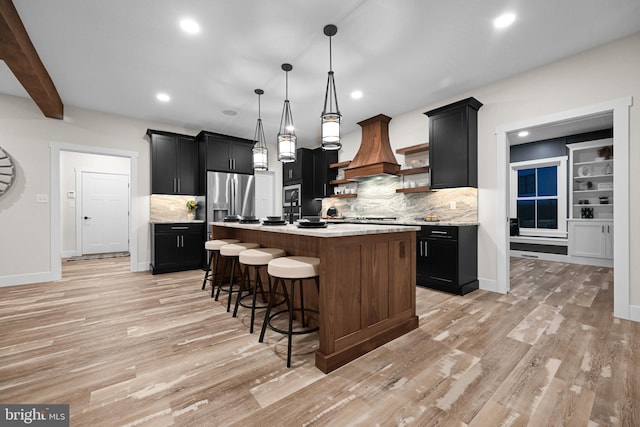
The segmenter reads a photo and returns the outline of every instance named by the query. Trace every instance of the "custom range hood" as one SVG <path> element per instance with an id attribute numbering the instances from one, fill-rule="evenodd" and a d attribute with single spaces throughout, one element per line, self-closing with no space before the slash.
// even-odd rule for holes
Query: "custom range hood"
<path id="1" fill-rule="evenodd" d="M 388 133 L 388 123 L 392 118 L 381 114 L 365 120 L 358 123 L 362 129 L 361 145 L 356 155 L 348 166 L 344 171 L 346 179 L 360 179 L 380 175 L 397 175 L 400 168 L 394 155 L 390 145 Z"/>

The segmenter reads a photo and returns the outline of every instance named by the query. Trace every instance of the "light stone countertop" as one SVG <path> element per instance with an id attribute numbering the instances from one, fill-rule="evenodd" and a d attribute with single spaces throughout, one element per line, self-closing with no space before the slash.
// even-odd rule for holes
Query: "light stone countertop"
<path id="1" fill-rule="evenodd" d="M 276 232 L 288 234 L 300 235 L 326 238 L 373 234 L 394 233 L 412 231 L 419 231 L 421 227 L 413 226 L 395 225 L 391 224 L 387 225 L 369 224 L 337 223 L 329 223 L 326 228 L 301 228 L 290 224 L 282 226 L 255 224 L 241 224 L 237 222 L 210 222 L 209 225 L 212 225 L 231 228 L 238 228 L 250 230 Z"/>

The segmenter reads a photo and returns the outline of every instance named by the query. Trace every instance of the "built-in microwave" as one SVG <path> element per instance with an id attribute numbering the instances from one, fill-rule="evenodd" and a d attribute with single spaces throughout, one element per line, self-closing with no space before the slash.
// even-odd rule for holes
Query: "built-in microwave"
<path id="1" fill-rule="evenodd" d="M 283 187 L 283 207 L 287 207 L 300 206 L 300 200 L 301 184 L 295 184 L 293 185 L 288 185 Z"/>

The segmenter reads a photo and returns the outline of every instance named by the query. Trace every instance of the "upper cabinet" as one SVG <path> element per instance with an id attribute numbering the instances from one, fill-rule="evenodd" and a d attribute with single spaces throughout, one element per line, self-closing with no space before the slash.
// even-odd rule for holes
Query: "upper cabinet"
<path id="1" fill-rule="evenodd" d="M 330 166 L 338 161 L 338 150 L 323 150 L 322 148 L 313 149 L 313 169 L 314 173 L 313 182 L 313 198 L 322 198 L 329 197 L 332 193 L 332 188 L 329 182 L 336 179 L 337 173 L 337 169 L 333 168 L 333 170 Z"/>
<path id="2" fill-rule="evenodd" d="M 430 187 L 436 189 L 459 187 L 477 187 L 477 112 L 483 104 L 471 97 L 455 103 L 425 112 L 429 119 L 429 162 L 431 174 Z"/>
<path id="3" fill-rule="evenodd" d="M 194 137 L 185 135 L 153 130 L 149 129 L 146 134 L 150 136 L 152 157 L 151 168 L 151 194 L 194 195 L 198 193 L 198 148 Z"/>
<path id="4" fill-rule="evenodd" d="M 303 180 L 310 184 L 313 180 L 313 151 L 305 148 L 298 148 L 296 151 L 296 161 L 294 162 L 283 163 L 283 185 L 294 183 L 297 183 Z"/>
<path id="5" fill-rule="evenodd" d="M 252 152 L 254 141 L 210 132 L 202 131 L 196 137 L 200 147 L 201 165 L 202 171 L 211 171 L 226 172 L 250 174 L 254 174 Z"/>

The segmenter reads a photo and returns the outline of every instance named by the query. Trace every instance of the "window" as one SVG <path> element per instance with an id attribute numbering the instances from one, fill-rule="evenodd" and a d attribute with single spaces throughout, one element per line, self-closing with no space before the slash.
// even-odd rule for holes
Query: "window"
<path id="1" fill-rule="evenodd" d="M 520 235 L 546 237 L 566 237 L 566 157 L 553 158 L 511 163 L 511 177 L 512 189 L 511 216 L 519 219 Z"/>

